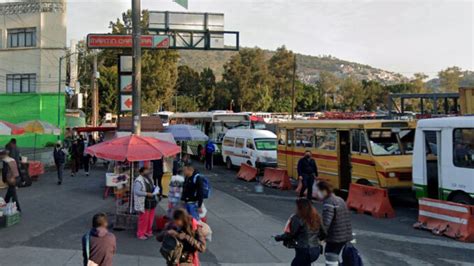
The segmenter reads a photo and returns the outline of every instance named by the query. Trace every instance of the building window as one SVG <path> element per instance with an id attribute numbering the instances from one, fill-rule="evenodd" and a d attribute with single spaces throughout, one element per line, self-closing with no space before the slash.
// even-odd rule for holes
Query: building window
<path id="1" fill-rule="evenodd" d="M 467 168 L 474 168 L 474 129 L 470 128 L 465 128 L 463 129 L 455 129 L 453 135 L 453 149 L 453 153 L 454 165 L 458 167 Z"/>
<path id="2" fill-rule="evenodd" d="M 36 74 L 8 74 L 6 75 L 7 83 L 7 92 L 10 93 L 26 93 L 35 92 L 36 90 Z"/>
<path id="3" fill-rule="evenodd" d="M 9 29 L 8 32 L 8 39 L 7 45 L 9 48 L 26 47 L 35 47 L 36 45 L 36 28 L 21 28 L 17 29 Z"/>

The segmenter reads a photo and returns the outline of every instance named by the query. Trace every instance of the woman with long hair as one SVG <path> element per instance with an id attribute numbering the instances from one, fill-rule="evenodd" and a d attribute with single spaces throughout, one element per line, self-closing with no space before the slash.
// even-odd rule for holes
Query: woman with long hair
<path id="1" fill-rule="evenodd" d="M 290 266 L 309 266 L 318 259 L 321 251 L 320 241 L 324 239 L 326 235 L 321 223 L 321 218 L 316 209 L 312 206 L 311 201 L 305 198 L 300 198 L 296 200 L 296 211 L 294 215 L 292 215 L 287 224 L 284 233 L 275 237 L 275 241 L 283 241 L 285 246 L 295 249 L 295 256 Z"/>
<path id="2" fill-rule="evenodd" d="M 204 252 L 206 248 L 206 241 L 202 228 L 199 224 L 185 209 L 179 208 L 174 211 L 173 214 L 172 220 L 160 234 L 158 235 L 157 240 L 162 242 L 165 236 L 170 236 L 175 238 L 182 243 L 183 247 L 179 262 L 179 266 L 199 266 L 200 264 L 198 254 L 200 252 Z M 173 262 L 167 262 L 168 265 L 177 265 Z"/>

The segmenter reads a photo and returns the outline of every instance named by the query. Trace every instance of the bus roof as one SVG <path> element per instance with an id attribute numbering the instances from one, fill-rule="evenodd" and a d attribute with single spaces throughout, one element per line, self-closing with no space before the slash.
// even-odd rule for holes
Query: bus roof
<path id="1" fill-rule="evenodd" d="M 173 118 L 208 118 L 210 119 L 217 115 L 222 116 L 234 116 L 239 115 L 244 116 L 248 116 L 247 114 L 243 113 L 238 113 L 223 111 L 214 111 L 210 112 L 193 112 L 179 113 L 175 113 L 170 116 Z"/>
<path id="2" fill-rule="evenodd" d="M 392 128 L 403 128 L 410 127 L 414 128 L 417 122 L 413 121 L 393 120 L 298 120 L 296 121 L 287 121 L 278 123 L 278 127 L 297 128 L 301 127 L 306 128 L 316 127 L 321 128 L 375 128 L 385 128 L 383 127 Z"/>
<path id="3" fill-rule="evenodd" d="M 232 129 L 227 131 L 225 136 L 234 137 L 242 137 L 261 138 L 276 138 L 277 136 L 272 132 L 267 130 L 253 129 Z"/>
<path id="4" fill-rule="evenodd" d="M 418 121 L 418 123 L 417 127 L 420 128 L 463 128 L 461 127 L 470 128 L 474 128 L 474 116 L 461 116 L 459 117 L 451 117 L 437 118 L 423 119 Z"/>

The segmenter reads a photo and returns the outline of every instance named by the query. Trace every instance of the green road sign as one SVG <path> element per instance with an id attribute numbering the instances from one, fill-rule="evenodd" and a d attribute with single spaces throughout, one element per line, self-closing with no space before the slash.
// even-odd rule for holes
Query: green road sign
<path id="1" fill-rule="evenodd" d="M 174 0 L 176 3 L 180 5 L 186 9 L 188 9 L 188 0 Z"/>

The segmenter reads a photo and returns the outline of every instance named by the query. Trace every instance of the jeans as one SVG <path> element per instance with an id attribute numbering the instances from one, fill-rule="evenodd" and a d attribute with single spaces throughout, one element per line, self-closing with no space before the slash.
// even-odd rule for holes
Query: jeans
<path id="1" fill-rule="evenodd" d="M 212 170 L 213 166 L 213 161 L 212 163 L 213 158 L 213 154 L 211 153 L 206 153 L 205 156 L 205 166 L 207 170 Z"/>
<path id="2" fill-rule="evenodd" d="M 300 197 L 303 197 L 304 195 L 305 190 L 307 190 L 307 196 L 306 196 L 310 201 L 312 198 L 313 187 L 314 181 L 314 177 L 305 175 L 302 180 L 302 188 L 300 192 Z"/>
<path id="3" fill-rule="evenodd" d="M 187 212 L 194 218 L 199 221 L 200 221 L 200 218 L 198 208 L 199 208 L 197 204 L 198 203 L 192 202 L 188 202 L 185 204 Z"/>
<path id="4" fill-rule="evenodd" d="M 311 266 L 311 263 L 315 262 L 319 257 L 320 253 L 320 247 L 314 247 L 310 248 L 296 248 L 295 251 L 295 256 L 291 264 L 291 266 Z"/>
<path id="5" fill-rule="evenodd" d="M 145 211 L 139 214 L 138 220 L 137 233 L 137 237 L 142 237 L 146 235 L 151 235 L 152 233 L 152 228 L 155 216 L 155 209 L 145 209 Z"/>
<path id="6" fill-rule="evenodd" d="M 11 202 L 16 202 L 17 208 L 18 211 L 21 212 L 20 204 L 19 203 L 16 190 L 16 186 L 14 185 L 8 185 L 7 193 L 6 194 L 4 199 L 6 203 L 9 203 L 11 199 L 13 201 Z"/>
<path id="7" fill-rule="evenodd" d="M 60 163 L 56 164 L 57 173 L 58 181 L 61 182 L 63 181 L 63 176 L 64 168 L 65 164 L 63 163 Z"/>
<path id="8" fill-rule="evenodd" d="M 90 168 L 90 155 L 86 155 L 81 159 L 83 159 L 82 164 L 83 162 L 84 170 L 87 174 L 88 173 Z"/>

